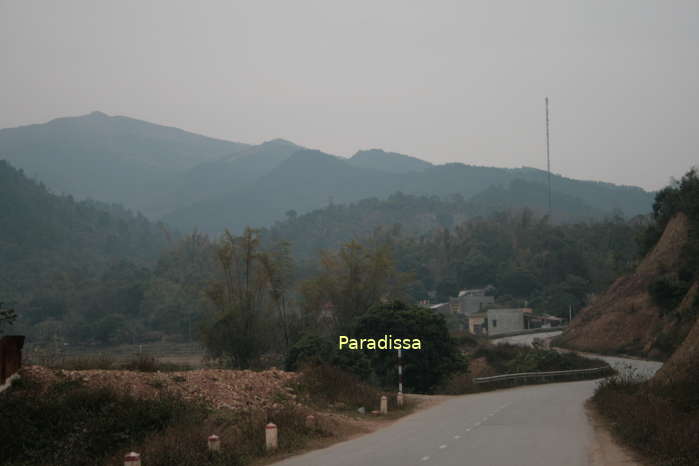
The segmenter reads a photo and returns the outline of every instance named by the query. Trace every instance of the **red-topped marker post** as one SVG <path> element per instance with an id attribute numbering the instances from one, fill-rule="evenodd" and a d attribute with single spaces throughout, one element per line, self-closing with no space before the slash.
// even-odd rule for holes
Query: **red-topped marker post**
<path id="1" fill-rule="evenodd" d="M 270 423 L 266 425 L 265 431 L 266 437 L 266 448 L 268 451 L 276 449 L 278 446 L 278 431 L 277 427 L 274 423 Z"/>
<path id="2" fill-rule="evenodd" d="M 124 460 L 124 466 L 141 466 L 141 461 L 140 454 L 135 452 L 131 452 L 127 454 L 126 453 Z"/>

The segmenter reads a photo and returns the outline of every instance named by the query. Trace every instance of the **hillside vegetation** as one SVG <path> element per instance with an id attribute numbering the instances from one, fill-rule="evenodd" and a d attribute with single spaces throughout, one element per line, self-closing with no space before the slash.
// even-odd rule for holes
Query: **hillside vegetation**
<path id="1" fill-rule="evenodd" d="M 48 186 L 52 191 L 72 195 L 79 199 L 87 198 L 110 203 L 115 202 L 150 213 L 163 206 L 158 205 L 160 191 L 171 184 L 179 176 L 201 163 L 216 159 L 243 150 L 248 145 L 209 138 L 177 129 L 122 116 L 109 116 L 99 111 L 87 115 L 54 119 L 48 123 L 0 129 L 0 159 L 5 159 Z"/>
<path id="2" fill-rule="evenodd" d="M 458 195 L 478 206 L 478 212 L 488 214 L 502 210 L 527 207 L 542 215 L 547 209 L 546 172 L 532 168 L 505 169 L 456 163 L 434 165 L 411 156 L 374 149 L 362 151 L 347 159 L 298 146 L 288 141 L 276 139 L 256 146 L 214 139 L 130 118 L 94 112 L 80 117 L 58 118 L 47 123 L 0 130 L 0 156 L 57 192 L 105 202 L 117 202 L 185 231 L 199 230 L 218 234 L 227 229 L 240 234 L 246 226 L 267 227 L 291 210 L 301 214 L 335 203 L 356 202 L 366 198 L 385 198 L 397 192 L 420 196 L 437 196 L 443 199 Z M 553 202 L 553 221 L 564 222 L 600 218 L 617 210 L 630 217 L 649 212 L 653 195 L 637 187 L 570 179 L 554 174 L 552 178 Z"/>
<path id="3" fill-rule="evenodd" d="M 694 323 L 699 312 L 699 301 L 696 296 L 699 265 L 699 181 L 694 169 L 676 183 L 659 192 L 654 205 L 653 221 L 645 230 L 641 239 L 643 250 L 649 251 L 633 273 L 621 277 L 614 282 L 610 288 L 577 316 L 570 327 L 557 341 L 560 345 L 580 350 L 611 353 L 616 352 L 663 359 L 669 357 L 682 343 Z"/>

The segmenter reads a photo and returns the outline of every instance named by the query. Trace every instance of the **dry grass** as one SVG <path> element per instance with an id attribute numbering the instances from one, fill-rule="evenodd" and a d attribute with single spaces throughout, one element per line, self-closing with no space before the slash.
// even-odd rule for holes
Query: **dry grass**
<path id="1" fill-rule="evenodd" d="M 140 397 L 133 390 L 133 382 L 129 384 L 131 391 L 121 391 L 108 384 L 93 386 L 98 371 L 77 372 L 26 368 L 22 379 L 0 398 L 0 412 L 16 421 L 0 423 L 3 452 L 2 464 L 14 466 L 122 465 L 125 453 L 137 450 L 146 466 L 243 465 L 287 455 L 318 443 L 334 441 L 347 424 L 357 430 L 357 423 L 379 420 L 373 417 L 358 415 L 354 409 L 364 405 L 368 410 L 377 409 L 382 392 L 333 367 L 309 367 L 298 377 L 272 377 L 286 383 L 293 383 L 294 389 L 272 391 L 262 397 L 260 389 L 255 392 L 266 402 L 247 408 L 214 408 L 203 401 L 189 400 L 164 387 L 154 390 L 155 397 Z M 279 448 L 272 453 L 265 450 L 265 424 L 274 422 L 279 428 Z M 208 451 L 207 437 L 215 433 L 221 437 L 221 452 L 213 454 Z M 409 408 L 396 409 L 395 398 L 391 397 L 390 414 L 382 419 L 391 420 L 408 413 Z M 316 415 L 316 423 L 307 426 L 305 417 L 310 414 Z M 117 371 L 106 371 L 110 377 L 123 376 Z M 317 412 L 317 407 L 331 408 L 331 412 Z M 155 374 L 140 374 L 139 377 L 151 377 Z M 53 376 L 43 378 L 37 376 L 45 373 Z M 338 414 L 337 410 L 345 410 L 347 414 Z M 81 377 L 71 380 L 70 374 Z"/>
<path id="2" fill-rule="evenodd" d="M 389 410 L 393 411 L 397 409 L 395 393 L 383 392 L 375 387 L 363 382 L 357 377 L 334 366 L 322 364 L 304 366 L 297 382 L 297 391 L 305 403 L 322 408 L 341 406 L 345 408 L 354 410 L 363 406 L 367 411 L 378 410 L 381 396 L 387 396 Z"/>
<path id="3" fill-rule="evenodd" d="M 601 383 L 593 398 L 593 402 L 599 413 L 609 421 L 614 431 L 625 442 L 655 464 L 665 466 L 683 466 L 696 465 L 699 457 L 699 384 L 699 374 L 695 374 L 692 379 L 669 385 L 660 385 L 643 382 L 632 376 L 619 376 L 608 379 Z"/>

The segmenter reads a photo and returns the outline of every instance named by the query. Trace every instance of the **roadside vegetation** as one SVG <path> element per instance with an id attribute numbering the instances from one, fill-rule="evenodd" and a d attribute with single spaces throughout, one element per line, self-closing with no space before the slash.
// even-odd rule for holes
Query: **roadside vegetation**
<path id="1" fill-rule="evenodd" d="M 655 464 L 663 466 L 685 466 L 696 465 L 699 457 L 699 381 L 699 372 L 695 371 L 690 377 L 681 381 L 668 384 L 660 384 L 656 382 L 643 382 L 632 375 L 612 377 L 601 383 L 592 400 L 599 413 L 608 420 L 611 428 L 621 439 Z"/>
<path id="2" fill-rule="evenodd" d="M 310 440 L 334 437 L 340 420 L 335 416 L 324 416 L 327 411 L 356 417 L 356 407 L 364 407 L 367 413 L 378 408 L 382 392 L 350 374 L 330 366 L 307 366 L 291 384 L 293 391 L 276 394 L 266 408 L 234 409 L 223 408 L 215 409 L 207 403 L 182 397 L 164 387 L 159 388 L 154 396 L 139 396 L 112 386 L 95 386 L 84 380 L 63 376 L 51 382 L 27 376 L 15 381 L 8 391 L 0 396 L 0 410 L 5 418 L 13 421 L 0 423 L 0 436 L 2 440 L 2 464 L 12 466 L 122 465 L 124 453 L 137 450 L 147 466 L 186 465 L 244 465 L 273 454 L 282 454 L 302 449 Z M 279 448 L 271 454 L 266 451 L 264 445 L 264 425 L 274 422 L 279 428 Z M 213 432 L 220 436 L 223 447 L 218 455 L 208 452 L 206 440 Z M 313 425 L 306 425 L 306 416 L 313 413 L 318 421 Z M 395 399 L 390 399 L 389 409 L 396 411 Z"/>
<path id="3" fill-rule="evenodd" d="M 116 358 L 110 355 L 87 355 L 85 356 L 62 356 L 47 358 L 40 365 L 56 369 L 75 370 L 122 370 L 144 372 L 171 372 L 191 370 L 191 366 L 184 364 L 179 364 L 163 361 L 156 357 L 145 355 L 135 355 L 126 359 L 122 359 Z M 25 361 L 25 364 L 39 363 L 37 361 Z"/>
<path id="4" fill-rule="evenodd" d="M 507 344 L 493 344 L 487 341 L 481 341 L 475 347 L 467 346 L 465 357 L 468 361 L 469 369 L 468 373 L 456 373 L 445 379 L 437 389 L 437 393 L 454 394 L 470 393 L 498 388 L 524 384 L 543 383 L 537 379 L 510 381 L 486 384 L 475 384 L 473 378 L 510 374 L 557 371 L 597 368 L 603 367 L 608 369 L 603 375 L 609 375 L 614 372 L 605 361 L 581 356 L 577 354 L 567 352 L 563 353 L 553 350 L 535 347 Z M 599 373 L 589 374 L 577 374 L 573 377 L 550 379 L 551 383 L 567 380 L 577 380 L 601 377 Z"/>

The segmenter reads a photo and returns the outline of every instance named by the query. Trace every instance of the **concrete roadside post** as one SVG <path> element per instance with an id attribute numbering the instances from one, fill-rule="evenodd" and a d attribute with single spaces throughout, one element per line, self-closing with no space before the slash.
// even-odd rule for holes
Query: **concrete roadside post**
<path id="1" fill-rule="evenodd" d="M 380 402 L 380 413 L 383 415 L 387 414 L 388 410 L 387 402 L 387 398 L 386 396 L 382 396 Z"/>
<path id="2" fill-rule="evenodd" d="M 270 423 L 266 425 L 266 448 L 268 451 L 276 449 L 278 446 L 278 431 L 277 427 L 274 423 Z"/>
<path id="3" fill-rule="evenodd" d="M 208 450 L 211 452 L 220 452 L 220 437 L 214 434 L 213 434 L 208 437 L 207 445 L 208 443 Z"/>
<path id="4" fill-rule="evenodd" d="M 131 452 L 127 454 L 126 453 L 124 460 L 124 466 L 142 466 L 140 456 L 140 454 L 135 452 Z"/>

